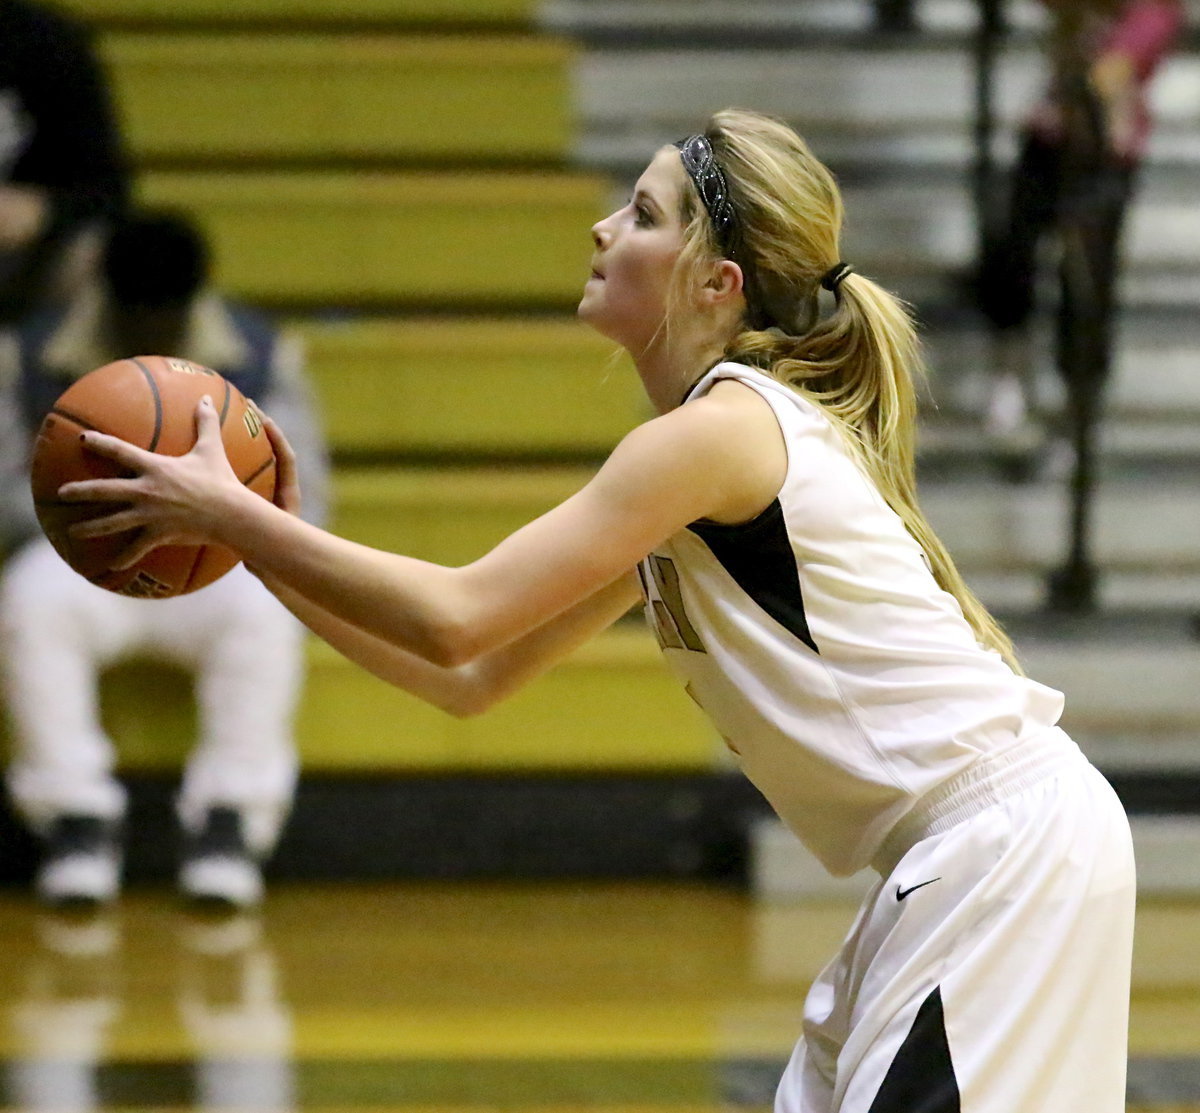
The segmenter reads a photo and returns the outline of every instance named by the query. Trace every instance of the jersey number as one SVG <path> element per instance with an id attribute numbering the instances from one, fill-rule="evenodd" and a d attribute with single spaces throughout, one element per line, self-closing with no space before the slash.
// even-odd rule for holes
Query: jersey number
<path id="1" fill-rule="evenodd" d="M 707 651 L 685 612 L 677 569 L 670 559 L 652 553 L 638 569 L 644 594 L 653 615 L 657 640 L 663 648 L 683 649 L 703 653 Z M 648 567 L 654 582 L 654 590 L 648 585 L 644 570 Z"/>

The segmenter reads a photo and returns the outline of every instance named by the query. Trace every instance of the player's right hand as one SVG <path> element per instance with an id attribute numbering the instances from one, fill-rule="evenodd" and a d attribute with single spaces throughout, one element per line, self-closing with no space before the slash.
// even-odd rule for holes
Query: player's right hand
<path id="1" fill-rule="evenodd" d="M 261 418 L 276 459 L 276 481 L 274 499 L 275 505 L 292 515 L 299 516 L 301 508 L 301 492 L 295 453 L 278 424 L 255 405 Z"/>

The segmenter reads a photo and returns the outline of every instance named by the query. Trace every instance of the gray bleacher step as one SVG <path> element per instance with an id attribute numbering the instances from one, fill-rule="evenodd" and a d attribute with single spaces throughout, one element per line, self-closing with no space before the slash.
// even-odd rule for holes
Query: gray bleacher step
<path id="1" fill-rule="evenodd" d="M 1112 756 L 1119 746 L 1161 736 L 1176 740 L 1190 733 L 1193 740 L 1192 767 L 1200 774 L 1200 640 L 1193 636 L 1189 613 L 1182 609 L 1172 610 L 1099 611 L 1093 615 L 1071 616 L 1030 613 L 1007 616 L 1006 625 L 1028 674 L 1068 695 L 1064 725 L 1084 739 L 1104 739 L 1104 752 Z M 1141 766 L 1151 767 L 1154 751 L 1143 747 Z M 1130 759 L 1118 762 L 1128 768 Z"/>
<path id="2" fill-rule="evenodd" d="M 1200 474 L 1200 412 L 1186 405 L 1178 413 L 1141 411 L 1108 404 L 1100 417 L 1096 471 L 1101 482 L 1135 476 L 1191 485 Z M 996 444 L 987 437 L 983 415 L 974 410 L 950 410 L 944 406 L 935 413 L 924 415 L 918 447 L 920 471 L 923 479 L 983 478 L 996 474 L 995 463 L 1004 456 L 1017 456 L 1018 448 Z M 1025 470 L 1010 482 L 1036 476 L 1062 480 L 1072 471 L 1063 409 L 1048 406 L 1035 411 L 1024 435 L 1031 441 L 1023 446 Z"/>
<path id="3" fill-rule="evenodd" d="M 781 902 L 861 897 L 879 877 L 869 869 L 845 879 L 830 878 L 817 861 L 778 820 L 766 817 L 756 822 L 750 832 L 751 890 L 759 900 Z M 1132 815 L 1131 821 L 1140 895 L 1173 896 L 1190 895 L 1200 892 L 1200 816 L 1160 816 Z"/>
<path id="4" fill-rule="evenodd" d="M 1181 571 L 1146 569 L 1140 571 L 1100 568 L 1096 603 L 1101 609 L 1149 607 L 1186 616 L 1200 614 L 1200 571 L 1189 573 Z M 971 589 L 990 608 L 998 613 L 1027 612 L 1044 606 L 1047 594 L 1046 569 L 1003 570 L 968 568 L 966 577 Z"/>
<path id="5" fill-rule="evenodd" d="M 974 479 L 939 480 L 922 473 L 919 486 L 922 507 L 976 595 L 993 610 L 1009 614 L 1033 611 L 1046 603 L 1048 573 L 1062 565 L 1069 550 L 1070 497 L 1065 480 L 1042 481 L 1016 486 L 1005 481 L 998 466 L 991 475 L 976 467 Z M 1098 574 L 1097 599 L 1100 609 L 1154 609 L 1185 625 L 1200 608 L 1200 494 L 1177 479 L 1168 481 L 1148 476 L 1135 481 L 1100 478 L 1094 496 L 1089 554 Z M 950 474 L 965 474 L 965 467 Z"/>
<path id="6" fill-rule="evenodd" d="M 966 181 L 939 176 L 934 180 L 899 179 L 893 177 L 873 182 L 844 182 L 843 189 L 848 214 L 842 256 L 854 260 L 862 272 L 876 278 L 913 302 L 944 298 L 950 275 L 965 273 L 975 258 L 977 243 L 975 210 Z M 1194 306 L 1200 298 L 1200 209 L 1196 203 L 1200 175 L 1200 167 L 1193 173 L 1148 174 L 1130 210 L 1124 242 L 1120 294 L 1123 303 L 1132 306 Z M 613 191 L 613 204 L 620 203 L 628 187 Z"/>
<path id="7" fill-rule="evenodd" d="M 665 39 L 726 41 L 741 40 L 804 42 L 814 36 L 843 36 L 855 40 L 871 40 L 892 45 L 919 45 L 945 35 L 959 40 L 975 34 L 979 25 L 978 0 L 915 0 L 914 9 L 919 30 L 913 35 L 878 35 L 874 28 L 874 9 L 870 0 L 646 0 L 542 0 L 536 17 L 542 27 L 582 38 L 590 42 L 619 39 L 627 44 Z M 1048 24 L 1046 8 L 1035 0 L 1009 0 L 1004 6 L 1004 20 L 1010 38 L 1044 34 Z M 1200 21 L 1200 0 L 1185 0 L 1192 28 Z"/>
<path id="8" fill-rule="evenodd" d="M 628 36 L 661 36 L 664 32 L 733 35 L 761 34 L 786 35 L 819 32 L 860 36 L 872 32 L 873 10 L 869 0 L 738 0 L 735 4 L 727 0 L 546 0 L 538 10 L 541 25 L 587 37 L 618 33 Z M 919 0 L 915 8 L 925 34 L 968 34 L 977 26 L 978 10 L 973 0 Z M 1032 0 L 1011 0 L 1005 16 L 1013 30 L 1036 31 L 1045 26 L 1045 12 Z"/>
<path id="9" fill-rule="evenodd" d="M 630 168 L 655 147 L 695 128 L 710 112 L 734 103 L 786 117 L 808 137 L 819 155 L 835 165 L 839 159 L 899 165 L 923 161 L 936 165 L 966 167 L 973 161 L 974 64 L 968 44 L 940 45 L 918 39 L 899 48 L 884 50 L 850 44 L 801 47 L 632 49 L 595 47 L 582 58 L 575 73 L 575 97 L 582 127 L 577 156 L 586 163 L 607 168 Z M 1156 129 L 1149 160 L 1196 165 L 1196 128 L 1200 120 L 1200 57 L 1180 53 L 1165 66 L 1153 88 Z M 998 158 L 1011 157 L 1013 128 L 1041 92 L 1046 76 L 1039 48 L 1029 45 L 1006 50 L 997 65 L 994 96 Z"/>
<path id="10" fill-rule="evenodd" d="M 1124 416 L 1162 419 L 1184 425 L 1200 439 L 1200 316 L 1189 306 L 1185 312 L 1161 312 L 1129 310 L 1119 313 L 1114 332 L 1113 370 L 1103 403 L 1107 424 Z M 943 410 L 981 411 L 985 405 L 1001 353 L 980 320 L 966 322 L 961 318 L 950 327 L 933 320 L 926 325 L 918 308 L 930 376 L 928 392 Z M 1030 341 L 1030 357 L 1036 370 L 1035 397 L 1040 404 L 1055 411 L 1061 406 L 1062 388 L 1054 368 L 1052 321 L 1048 312 L 1034 324 Z"/>
<path id="11" fill-rule="evenodd" d="M 1057 564 L 1067 542 L 1068 493 L 1062 481 L 1045 480 L 1019 485 L 984 479 L 934 482 L 922 477 L 921 502 L 928 519 L 964 569 L 980 573 L 1040 570 Z M 1093 506 L 1093 553 L 1099 567 L 1138 573 L 1153 571 L 1190 576 L 1200 572 L 1200 485 L 1167 484 L 1151 476 L 1144 480 L 1107 480 L 1099 484 Z"/>
<path id="12" fill-rule="evenodd" d="M 850 183 L 844 187 L 848 216 L 843 253 L 881 271 L 896 274 L 951 270 L 972 260 L 976 245 L 974 209 L 965 184 L 891 181 L 871 185 Z M 1123 250 L 1126 272 L 1154 271 L 1168 269 L 1191 275 L 1200 269 L 1200 207 L 1196 203 L 1198 176 L 1181 181 L 1148 176 L 1131 209 Z"/>

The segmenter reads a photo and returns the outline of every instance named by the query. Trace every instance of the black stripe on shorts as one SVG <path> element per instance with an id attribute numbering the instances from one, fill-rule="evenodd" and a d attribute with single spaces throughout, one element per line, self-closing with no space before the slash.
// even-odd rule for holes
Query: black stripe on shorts
<path id="1" fill-rule="evenodd" d="M 900 1046 L 868 1113 L 961 1113 L 960 1095 L 952 1064 L 945 1026 L 940 987 L 936 987 L 920 1006 L 912 1027 Z"/>

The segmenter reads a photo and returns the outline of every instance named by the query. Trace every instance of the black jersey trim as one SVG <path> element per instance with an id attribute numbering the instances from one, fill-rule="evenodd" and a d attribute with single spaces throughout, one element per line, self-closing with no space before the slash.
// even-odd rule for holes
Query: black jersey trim
<path id="1" fill-rule="evenodd" d="M 898 1049 L 868 1113 L 961 1113 L 960 1091 L 955 1076 L 945 1026 L 943 1005 L 939 986 L 934 989 L 921 1005 L 911 1029 Z"/>
<path id="2" fill-rule="evenodd" d="M 733 579 L 762 609 L 815 652 L 820 653 L 810 631 L 805 611 L 799 569 L 789 538 L 781 504 L 776 498 L 763 512 L 749 522 L 733 525 L 702 521 L 693 522 L 688 529 L 701 539 Z"/>

